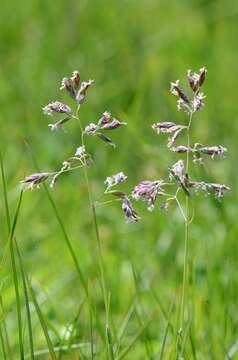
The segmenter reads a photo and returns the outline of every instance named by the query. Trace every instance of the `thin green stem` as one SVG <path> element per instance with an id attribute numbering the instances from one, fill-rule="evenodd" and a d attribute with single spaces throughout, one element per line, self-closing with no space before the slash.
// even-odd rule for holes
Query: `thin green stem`
<path id="1" fill-rule="evenodd" d="M 94 226 L 97 244 L 97 248 L 98 260 L 100 275 L 101 284 L 103 296 L 105 310 L 106 316 L 106 337 L 108 340 L 107 334 L 107 330 L 109 326 L 109 310 L 106 285 L 103 261 L 102 246 L 98 227 L 96 211 L 96 207 L 94 202 L 93 200 L 92 191 L 88 175 L 87 166 L 84 166 L 83 170 L 84 172 L 85 181 L 88 195 L 89 203 L 92 213 L 92 218 Z M 85 147 L 84 140 L 84 134 L 81 122 L 79 116 L 79 112 L 80 106 L 78 106 L 75 117 L 77 120 L 80 128 L 81 136 L 81 145 Z M 108 349 L 110 345 L 108 342 Z"/>
<path id="2" fill-rule="evenodd" d="M 5 347 L 4 339 L 2 331 L 1 324 L 0 325 L 0 337 L 2 349 L 2 352 L 4 360 L 7 360 L 6 352 Z"/>
<path id="3" fill-rule="evenodd" d="M 81 268 L 72 244 L 65 227 L 54 200 L 48 189 L 48 188 L 45 183 L 43 183 L 44 189 L 51 205 L 57 220 L 62 232 L 65 241 L 68 249 L 70 253 L 76 269 L 79 276 L 79 278 L 83 287 L 86 297 L 88 297 L 88 291 L 86 282 L 84 278 L 82 269 Z M 39 165 L 38 167 L 37 161 L 33 152 L 28 144 L 27 145 L 28 147 L 33 161 L 38 172 L 40 172 Z"/>
<path id="4" fill-rule="evenodd" d="M 32 286 L 28 276 L 26 272 L 25 274 L 25 277 L 26 281 L 32 300 L 34 304 L 35 309 L 39 320 L 47 343 L 48 349 L 49 355 L 50 353 L 51 360 L 56 360 L 56 357 L 54 349 L 53 344 L 49 335 L 48 327 L 46 323 L 45 319 L 38 302 Z M 19 256 L 21 257 L 20 250 L 19 252 Z M 34 352 L 34 356 L 36 357 L 36 355 Z"/>
<path id="5" fill-rule="evenodd" d="M 188 262 L 188 245 L 189 223 L 189 198 L 190 197 L 186 196 L 185 205 L 185 217 L 184 215 L 185 223 L 185 228 L 184 249 L 184 253 L 183 270 L 183 274 L 182 293 L 181 304 L 180 325 L 180 334 L 183 334 L 184 326 L 185 305 L 186 291 L 187 284 Z M 191 111 L 189 118 L 189 122 L 187 128 L 187 146 L 186 161 L 185 168 L 186 174 L 188 174 L 189 168 L 189 159 L 190 137 L 190 129 L 192 120 L 193 112 Z"/>
<path id="6" fill-rule="evenodd" d="M 63 233 L 66 244 L 71 255 L 73 261 L 76 268 L 82 285 L 85 293 L 88 298 L 88 294 L 87 285 L 83 275 L 83 273 L 79 264 L 77 257 L 65 228 L 65 227 L 62 220 L 54 201 L 47 187 L 48 186 L 44 186 L 46 192 L 49 200 L 54 211 L 56 217 Z"/>
<path id="7" fill-rule="evenodd" d="M 5 210 L 7 222 L 8 237 L 10 234 L 11 230 L 11 226 L 10 215 L 8 198 L 7 189 L 7 185 L 6 181 L 5 174 L 3 159 L 1 151 L 0 152 L 0 162 L 2 181 L 4 200 Z M 3 325 L 3 330 L 5 334 L 7 352 L 8 352 L 9 359 L 12 359 L 12 356 L 9 341 L 9 337 L 6 323 L 5 319 L 3 303 L 2 295 L 0 295 L 0 303 L 1 309 L 3 313 L 3 317 L 2 321 Z M 5 246 L 5 250 L 7 246 L 8 248 L 8 243 L 9 241 L 8 240 L 6 245 Z"/>
<path id="8" fill-rule="evenodd" d="M 25 270 L 24 270 L 22 258 L 21 259 L 20 253 L 16 239 L 15 240 L 15 245 L 18 257 L 20 268 L 23 285 L 24 294 L 26 311 L 27 320 L 28 332 L 29 336 L 30 354 L 31 360 L 34 360 L 34 349 L 33 332 L 32 328 L 31 315 L 29 299 L 26 281 L 25 274 Z"/>
<path id="9" fill-rule="evenodd" d="M 4 168 L 2 155 L 0 150 L 0 162 L 1 172 L 3 188 L 3 192 L 5 208 L 7 223 L 8 233 L 10 233 L 11 227 L 10 218 L 10 214 L 8 200 L 7 193 L 6 182 Z"/>
<path id="10" fill-rule="evenodd" d="M 17 315 L 18 323 L 18 332 L 19 342 L 20 360 L 24 360 L 24 354 L 23 335 L 22 329 L 23 327 L 22 323 L 21 308 L 21 304 L 19 286 L 17 271 L 15 256 L 14 251 L 13 240 L 16 226 L 19 213 L 22 199 L 22 193 L 21 191 L 17 207 L 12 226 L 10 233 L 10 252 L 12 268 L 13 279 L 14 283 L 16 302 Z"/>

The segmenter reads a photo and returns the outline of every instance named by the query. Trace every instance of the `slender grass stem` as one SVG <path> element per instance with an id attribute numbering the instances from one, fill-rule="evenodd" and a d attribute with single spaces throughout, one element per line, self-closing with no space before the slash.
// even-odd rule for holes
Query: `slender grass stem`
<path id="1" fill-rule="evenodd" d="M 78 274 L 79 278 L 84 290 L 86 296 L 88 297 L 88 291 L 86 282 L 84 278 L 83 273 L 79 264 L 76 254 L 74 250 L 71 242 L 66 230 L 63 222 L 59 213 L 56 205 L 53 198 L 48 189 L 46 185 L 43 182 L 44 189 L 48 198 L 49 201 L 52 207 L 57 220 L 61 229 L 63 236 L 64 239 L 73 261 Z M 27 143 L 27 145 L 30 151 L 31 156 L 37 170 L 37 171 L 41 171 L 40 170 L 35 157 L 32 150 L 31 149 Z"/>
<path id="2" fill-rule="evenodd" d="M 105 310 L 106 316 L 106 338 L 108 351 L 108 355 L 112 358 L 112 355 L 110 349 L 111 345 L 108 339 L 108 328 L 110 334 L 109 321 L 109 310 L 107 293 L 105 277 L 104 266 L 103 261 L 102 246 L 98 227 L 96 211 L 96 206 L 93 200 L 91 185 L 89 179 L 87 168 L 85 165 L 83 169 L 84 173 L 85 181 L 87 190 L 89 203 L 91 210 L 92 214 L 92 218 L 94 226 L 97 245 L 97 250 L 98 262 L 100 274 L 100 279 L 102 290 Z M 76 115 L 75 117 L 79 125 L 81 134 L 81 145 L 85 147 L 84 140 L 84 134 L 80 118 L 79 117 L 79 112 L 80 106 L 78 106 L 76 111 Z"/>
<path id="3" fill-rule="evenodd" d="M 25 275 L 25 271 L 23 265 L 18 246 L 16 239 L 15 240 L 15 245 L 17 252 L 18 259 L 19 261 L 21 274 L 23 285 L 24 294 L 26 311 L 27 322 L 29 338 L 30 352 L 31 359 L 33 360 L 35 359 L 34 354 L 34 349 L 33 332 L 32 328 L 31 315 L 29 299 L 26 281 Z"/>
<path id="4" fill-rule="evenodd" d="M 20 356 L 20 360 L 24 360 L 24 350 L 23 339 L 23 335 L 22 328 L 23 330 L 21 311 L 21 304 L 18 279 L 17 270 L 14 251 L 13 240 L 16 226 L 19 213 L 22 199 L 22 193 L 21 191 L 20 195 L 12 226 L 10 234 L 10 252 L 12 269 L 14 285 L 15 290 L 16 304 L 17 311 L 18 327 L 19 346 Z"/>
<path id="5" fill-rule="evenodd" d="M 6 181 L 5 177 L 5 173 L 4 168 L 2 155 L 0 150 L 0 160 L 1 174 L 2 178 L 3 190 L 4 202 L 6 215 L 7 223 L 8 232 L 9 234 L 11 229 L 10 214 L 8 201 L 7 192 Z"/>
<path id="6" fill-rule="evenodd" d="M 185 227 L 184 248 L 183 273 L 182 291 L 181 304 L 180 325 L 180 334 L 183 334 L 184 329 L 185 313 L 185 307 L 187 282 L 188 268 L 188 251 L 189 229 L 189 198 L 186 194 L 185 205 L 185 214 L 184 218 L 185 222 Z M 185 170 L 186 174 L 188 174 L 189 168 L 189 159 L 190 137 L 190 129 L 192 121 L 193 112 L 191 111 L 190 113 L 188 126 L 187 127 L 187 148 Z"/>
<path id="7" fill-rule="evenodd" d="M 0 152 L 0 164 L 2 180 L 3 191 L 4 201 L 5 211 L 6 215 L 7 223 L 8 236 L 10 236 L 11 228 L 9 205 L 7 191 L 7 185 L 5 175 L 3 159 L 1 151 Z M 9 341 L 9 337 L 6 323 L 4 313 L 2 294 L 0 297 L 0 304 L 3 315 L 2 324 L 3 322 L 3 333 L 5 333 L 6 348 L 10 360 L 12 359 L 12 356 Z M 9 241 L 8 240 L 6 245 L 5 246 L 5 250 L 8 246 Z"/>
<path id="8" fill-rule="evenodd" d="M 1 324 L 0 327 L 0 336 L 2 351 L 3 359 L 6 360 L 7 360 L 6 352 L 5 348 L 5 344 L 3 334 Z"/>
<path id="9" fill-rule="evenodd" d="M 49 335 L 48 328 L 42 312 L 37 300 L 36 296 L 33 289 L 30 281 L 28 277 L 27 273 L 25 273 L 26 282 L 28 286 L 29 291 L 31 295 L 32 300 L 34 304 L 37 315 L 41 325 L 47 344 L 48 348 L 48 353 L 49 351 L 52 360 L 56 360 L 56 356 L 55 354 L 53 345 Z M 19 251 L 19 256 L 21 256 L 20 252 Z"/>

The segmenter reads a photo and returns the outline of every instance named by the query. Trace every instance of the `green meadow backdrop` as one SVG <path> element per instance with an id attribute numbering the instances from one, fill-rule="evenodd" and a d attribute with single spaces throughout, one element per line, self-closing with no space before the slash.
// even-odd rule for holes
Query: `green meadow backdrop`
<path id="1" fill-rule="evenodd" d="M 32 151 L 42 171 L 53 171 L 61 166 L 62 161 L 72 155 L 81 142 L 78 126 L 72 121 L 65 126 L 65 131 L 49 132 L 47 117 L 42 114 L 42 107 L 51 101 L 62 100 L 73 106 L 67 95 L 59 90 L 61 79 L 78 69 L 84 81 L 90 78 L 95 80 L 79 113 L 84 124 L 96 121 L 106 109 L 129 124 L 113 132 L 112 137 L 118 147 L 114 149 L 93 137 L 87 139 L 87 146 L 95 161 L 89 171 L 94 200 L 100 199 L 105 187 L 103 183 L 107 176 L 122 171 L 129 177 L 123 189 L 130 191 L 137 182 L 167 177 L 168 168 L 179 158 L 167 150 L 165 137 L 156 135 L 151 128 L 152 123 L 160 121 L 184 122 L 187 116 L 176 111 L 176 99 L 169 94 L 169 82 L 180 78 L 185 88 L 187 69 L 197 70 L 205 64 L 208 70 L 204 91 L 207 96 L 204 108 L 197 114 L 193 124 L 192 141 L 209 145 L 220 144 L 229 148 L 225 160 L 207 160 L 204 167 L 193 166 L 193 177 L 228 184 L 232 190 L 222 202 L 201 195 L 195 196 L 195 214 L 189 237 L 189 318 L 184 359 L 238 359 L 238 263 L 237 150 L 238 116 L 237 98 L 238 80 L 237 70 L 238 58 L 237 44 L 238 4 L 235 0 L 160 0 L 93 0 L 63 1 L 33 0 L 11 1 L 1 0 L 0 13 L 0 144 L 4 164 L 11 221 L 15 212 L 19 195 L 19 181 L 26 175 L 37 171 L 31 155 Z M 58 359 L 91 359 L 89 342 L 93 336 L 95 359 L 108 359 L 104 340 L 106 319 L 99 279 L 97 248 L 83 172 L 79 170 L 61 177 L 55 189 L 49 190 L 73 247 L 91 295 L 93 311 L 90 331 L 90 314 L 79 278 L 54 211 L 44 188 L 34 191 L 24 192 L 15 234 L 21 253 L 24 266 L 54 346 L 66 350 L 56 352 Z M 157 206 L 154 212 L 147 212 L 145 204 L 138 204 L 137 208 L 142 219 L 138 224 L 126 224 L 119 203 L 97 208 L 107 291 L 110 291 L 109 319 L 113 346 L 121 343 L 116 359 L 175 359 L 175 341 L 182 282 L 184 242 L 184 223 L 177 208 L 173 206 L 166 215 Z M 16 301 L 8 242 L 8 230 L 1 182 L 0 223 L 0 243 L 1 265 L 0 271 L 2 351 L 1 359 L 19 359 L 19 346 Z M 36 358 L 49 359 L 48 348 L 31 296 L 29 300 Z M 21 305 L 25 359 L 30 354 L 24 298 L 19 262 L 15 251 Z M 8 333 L 9 347 L 7 347 L 5 326 Z"/>

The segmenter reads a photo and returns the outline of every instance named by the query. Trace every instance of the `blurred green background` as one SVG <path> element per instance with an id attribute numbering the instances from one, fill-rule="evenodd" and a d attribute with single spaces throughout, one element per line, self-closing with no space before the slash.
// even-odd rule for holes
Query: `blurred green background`
<path id="1" fill-rule="evenodd" d="M 83 124 L 96 121 L 106 109 L 129 124 L 113 132 L 112 136 L 117 145 L 115 150 L 93 137 L 87 139 L 89 152 L 93 155 L 94 163 L 89 171 L 95 201 L 104 191 L 103 180 L 110 175 L 123 170 L 129 177 L 122 189 L 131 190 L 139 180 L 167 177 L 167 168 L 179 158 L 167 151 L 165 138 L 154 133 L 151 128 L 152 123 L 159 121 L 185 122 L 187 116 L 176 111 L 176 99 L 169 94 L 169 83 L 177 78 L 184 79 L 182 83 L 186 89 L 186 69 L 198 70 L 204 64 L 208 70 L 204 91 L 207 96 L 206 105 L 196 116 L 193 126 L 192 141 L 213 145 L 220 144 L 229 148 L 226 160 L 207 160 L 205 168 L 193 166 L 193 178 L 228 184 L 233 190 L 221 203 L 210 197 L 196 196 L 195 201 L 195 216 L 190 232 L 189 246 L 190 278 L 190 308 L 192 332 L 187 347 L 187 359 L 224 359 L 229 350 L 238 339 L 238 321 L 237 304 L 238 296 L 237 237 L 238 233 L 237 184 L 237 133 L 238 127 L 237 92 L 238 86 L 237 67 L 238 61 L 237 40 L 238 2 L 231 0 L 169 0 L 126 0 L 10 1 L 2 0 L 0 14 L 0 141 L 5 167 L 11 213 L 14 213 L 19 192 L 19 181 L 27 174 L 36 172 L 26 142 L 30 145 L 42 171 L 54 171 L 60 167 L 61 162 L 73 154 L 81 141 L 77 125 L 69 122 L 64 131 L 51 133 L 47 126 L 49 119 L 42 114 L 41 108 L 49 102 L 59 99 L 73 106 L 71 99 L 59 89 L 61 79 L 78 69 L 84 80 L 96 79 L 80 111 Z M 135 294 L 138 298 L 141 321 L 145 321 L 153 314 L 158 312 L 156 319 L 148 326 L 146 334 L 137 340 L 126 359 L 150 359 L 145 343 L 153 355 L 160 351 L 167 324 L 151 292 L 156 294 L 164 308 L 169 311 L 171 302 L 176 302 L 171 321 L 176 324 L 178 300 L 182 284 L 184 223 L 177 209 L 173 207 L 166 216 L 158 207 L 150 214 L 142 203 L 137 206 L 143 221 L 135 225 L 125 224 L 119 203 L 110 206 L 100 207 L 97 212 L 102 243 L 107 286 L 111 293 L 110 315 L 115 335 Z M 25 192 L 16 234 L 27 270 L 50 328 L 50 333 L 55 344 L 63 338 L 65 329 L 75 318 L 82 296 L 82 289 L 53 211 L 43 188 L 33 192 Z M 95 238 L 83 175 L 80 170 L 60 179 L 52 194 L 78 257 L 86 279 L 92 282 L 93 299 L 99 315 L 104 319 L 103 303 L 99 289 Z M 9 258 L 0 273 L 6 321 L 11 335 L 10 341 L 15 355 L 18 347 L 16 310 Z M 89 341 L 86 311 L 79 320 L 74 342 Z M 1 187 L 0 222 L 1 230 L 1 255 L 7 239 L 7 228 Z M 45 349 L 45 341 L 33 308 L 33 325 L 36 349 Z M 140 327 L 137 317 L 132 315 L 125 336 L 125 345 Z M 169 331 L 164 359 L 173 359 L 173 336 Z M 133 274 L 133 267 L 138 275 L 137 292 Z M 95 338 L 100 342 L 95 326 Z M 65 358 L 73 359 L 72 354 Z"/>

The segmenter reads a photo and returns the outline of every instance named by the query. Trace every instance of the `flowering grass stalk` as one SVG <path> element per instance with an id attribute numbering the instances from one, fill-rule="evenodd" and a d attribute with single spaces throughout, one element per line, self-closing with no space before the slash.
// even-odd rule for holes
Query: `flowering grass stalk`
<path id="1" fill-rule="evenodd" d="M 165 198 L 160 207 L 167 212 L 172 203 L 177 204 L 185 224 L 184 251 L 183 270 L 182 289 L 180 305 L 180 315 L 176 351 L 182 354 L 185 341 L 184 337 L 185 329 L 185 312 L 187 300 L 189 243 L 189 226 L 192 221 L 192 217 L 189 210 L 190 199 L 196 191 L 201 190 L 208 194 L 212 193 L 219 201 L 230 189 L 225 184 L 207 183 L 203 181 L 192 181 L 190 175 L 190 154 L 193 155 L 193 162 L 196 164 L 202 164 L 204 155 L 210 156 L 212 160 L 216 156 L 223 156 L 227 150 L 223 145 L 205 146 L 199 143 L 191 144 L 190 137 L 191 128 L 194 115 L 204 106 L 205 95 L 201 92 L 201 88 L 206 78 L 207 69 L 203 66 L 197 74 L 189 70 L 187 74 L 188 83 L 192 92 L 192 97 L 188 96 L 181 87 L 179 79 L 171 83 L 170 91 L 177 99 L 177 107 L 178 111 L 184 111 L 187 117 L 187 122 L 184 124 L 179 124 L 169 121 L 160 122 L 152 125 L 152 129 L 158 134 L 168 134 L 168 141 L 167 146 L 170 151 L 181 155 L 185 153 L 185 160 L 180 159 L 169 168 L 169 176 L 170 184 L 166 181 L 162 179 L 150 180 L 144 180 L 137 184 L 129 194 L 115 190 L 111 191 L 111 188 L 128 179 L 122 172 L 106 179 L 105 183 L 107 186 L 105 193 L 114 195 L 122 200 L 122 206 L 127 222 L 137 222 L 140 218 L 133 206 L 132 200 L 141 200 L 145 202 L 149 211 L 153 211 L 159 198 Z M 175 143 L 185 131 L 186 145 L 180 145 L 174 146 Z M 184 194 L 185 200 L 185 210 L 180 200 L 180 194 Z M 174 193 L 165 189 L 169 186 L 175 189 Z"/>
<path id="2" fill-rule="evenodd" d="M 88 171 L 93 161 L 92 155 L 88 153 L 85 140 L 85 136 L 92 136 L 99 139 L 109 145 L 115 147 L 113 140 L 107 133 L 127 124 L 115 118 L 106 110 L 98 120 L 83 126 L 80 117 L 80 108 L 85 100 L 88 90 L 94 81 L 81 82 L 80 72 L 73 72 L 72 77 L 63 79 L 61 89 L 65 90 L 76 102 L 76 111 L 72 110 L 70 106 L 57 101 L 50 103 L 43 108 L 43 112 L 48 116 L 61 116 L 54 122 L 49 124 L 49 128 L 53 131 L 58 131 L 72 120 L 76 120 L 80 130 L 81 142 L 72 156 L 63 161 L 59 170 L 52 172 L 39 172 L 26 177 L 21 182 L 21 187 L 32 190 L 39 187 L 49 179 L 51 188 L 55 187 L 60 177 L 67 172 L 82 168 L 84 175 L 96 238 L 98 262 L 100 274 L 100 281 L 104 303 L 106 319 L 106 335 L 108 358 L 114 359 L 113 339 L 109 325 L 109 317 L 110 295 L 106 285 L 101 238 L 100 237 L 96 212 L 96 206 L 110 204 L 114 202 L 120 202 L 126 223 L 136 223 L 141 220 L 134 206 L 134 202 L 143 201 L 149 211 L 156 210 L 158 202 L 162 210 L 167 212 L 173 203 L 178 207 L 185 225 L 183 270 L 182 289 L 180 302 L 179 321 L 179 329 L 177 333 L 176 351 L 182 356 L 185 343 L 186 308 L 188 301 L 188 289 L 189 227 L 193 217 L 189 212 L 190 200 L 194 194 L 202 190 L 206 195 L 212 194 L 219 200 L 230 190 L 228 186 L 214 182 L 207 182 L 199 180 L 192 180 L 191 173 L 191 155 L 194 164 L 202 164 L 206 156 L 213 159 L 217 156 L 223 157 L 227 150 L 224 146 L 220 145 L 207 146 L 197 142 L 191 145 L 190 136 L 194 115 L 204 106 L 205 95 L 200 91 L 205 81 L 207 71 L 204 66 L 197 74 L 189 70 L 187 74 L 187 79 L 192 95 L 187 95 L 180 85 L 179 79 L 171 83 L 170 91 L 177 99 L 177 110 L 185 112 L 187 119 L 184 125 L 169 121 L 158 122 L 152 125 L 152 129 L 158 134 L 166 134 L 168 138 L 167 146 L 168 150 L 181 156 L 177 162 L 169 166 L 168 179 L 148 179 L 142 180 L 128 193 L 121 189 L 122 184 L 127 181 L 127 177 L 122 171 L 107 177 L 104 183 L 106 187 L 103 196 L 112 196 L 112 200 L 94 202 Z M 174 145 L 185 134 L 185 144 Z M 86 289 L 86 297 L 89 294 Z"/>
<path id="3" fill-rule="evenodd" d="M 112 140 L 105 132 L 109 132 L 127 124 L 113 117 L 110 112 L 105 111 L 96 123 L 90 123 L 83 128 L 79 114 L 81 105 L 86 99 L 87 90 L 95 82 L 92 80 L 85 82 L 81 82 L 81 78 L 78 71 L 74 71 L 71 78 L 64 78 L 60 89 L 64 90 L 75 100 L 77 110 L 73 111 L 70 106 L 59 101 L 54 101 L 43 107 L 43 113 L 48 116 L 56 118 L 55 122 L 48 124 L 51 131 L 58 131 L 64 127 L 70 120 L 76 120 L 79 126 L 81 142 L 73 155 L 69 158 L 63 161 L 59 170 L 51 172 L 38 172 L 25 177 L 20 183 L 22 189 L 28 189 L 33 190 L 39 188 L 42 184 L 45 185 L 46 181 L 50 178 L 50 186 L 53 190 L 61 176 L 68 172 L 82 168 L 87 189 L 89 202 L 92 214 L 92 219 L 94 227 L 97 244 L 97 250 L 98 262 L 100 273 L 100 281 L 104 302 L 106 318 L 105 336 L 107 341 L 108 356 L 113 359 L 113 353 L 112 338 L 109 323 L 109 295 L 106 286 L 102 247 L 99 231 L 96 212 L 96 205 L 93 199 L 92 191 L 87 169 L 93 162 L 92 157 L 87 151 L 85 143 L 85 136 L 94 136 L 106 143 L 114 147 L 116 146 Z M 52 204 L 67 241 L 68 246 L 78 270 L 85 292 L 87 299 L 89 295 L 86 284 L 70 243 L 64 229 L 62 222 L 59 217 L 51 197 L 47 188 L 46 189 L 47 193 Z M 92 310 L 91 308 L 92 304 L 90 299 L 88 299 L 90 306 L 90 315 Z M 59 120 L 56 116 L 60 116 Z"/>

